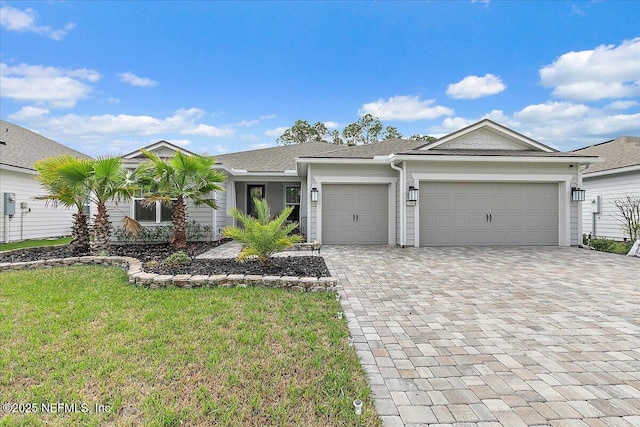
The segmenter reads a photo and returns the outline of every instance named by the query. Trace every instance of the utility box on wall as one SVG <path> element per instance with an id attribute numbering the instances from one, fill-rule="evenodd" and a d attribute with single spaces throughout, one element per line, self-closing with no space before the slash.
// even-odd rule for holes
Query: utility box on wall
<path id="1" fill-rule="evenodd" d="M 16 198 L 15 193 L 4 193 L 4 197 L 3 202 L 4 210 L 3 214 L 5 215 L 14 216 L 15 214 L 16 202 Z"/>
<path id="2" fill-rule="evenodd" d="M 591 200 L 591 213 L 593 213 L 597 214 L 601 213 L 601 195 L 595 195 Z"/>

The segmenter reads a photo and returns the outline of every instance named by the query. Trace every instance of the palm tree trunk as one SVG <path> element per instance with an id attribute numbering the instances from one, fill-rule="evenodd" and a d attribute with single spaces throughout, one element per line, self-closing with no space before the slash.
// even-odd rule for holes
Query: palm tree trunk
<path id="1" fill-rule="evenodd" d="M 74 221 L 72 229 L 72 239 L 71 243 L 72 253 L 75 255 L 80 255 L 88 253 L 90 250 L 90 239 L 88 223 L 88 218 L 81 210 L 73 214 Z"/>
<path id="2" fill-rule="evenodd" d="M 184 201 L 184 197 L 180 194 L 175 201 L 173 207 L 174 207 L 172 215 L 173 229 L 173 233 L 170 239 L 170 242 L 173 248 L 178 249 L 182 249 L 186 247 L 186 206 Z"/>
<path id="3" fill-rule="evenodd" d="M 99 202 L 97 209 L 97 214 L 95 215 L 94 230 L 94 252 L 99 254 L 100 253 L 108 251 L 111 231 L 110 228 L 109 216 L 105 205 Z"/>

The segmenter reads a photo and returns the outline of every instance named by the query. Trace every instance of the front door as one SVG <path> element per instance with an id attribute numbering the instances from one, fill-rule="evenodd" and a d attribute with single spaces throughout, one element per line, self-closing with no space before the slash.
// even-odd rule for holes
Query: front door
<path id="1" fill-rule="evenodd" d="M 257 213 L 255 204 L 253 200 L 254 198 L 263 199 L 265 198 L 265 185 L 247 185 L 247 214 L 254 217 L 257 217 Z"/>

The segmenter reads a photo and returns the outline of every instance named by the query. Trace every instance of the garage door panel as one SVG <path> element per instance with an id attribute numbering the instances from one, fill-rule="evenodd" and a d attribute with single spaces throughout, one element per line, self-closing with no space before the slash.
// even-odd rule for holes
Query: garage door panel
<path id="1" fill-rule="evenodd" d="M 558 184 L 549 183 L 431 182 L 421 183 L 420 198 L 420 241 L 422 246 L 478 245 L 558 245 Z"/>
<path id="2" fill-rule="evenodd" d="M 388 244 L 388 212 L 389 208 L 388 201 L 388 185 L 370 184 L 325 184 L 322 190 L 322 238 L 324 244 Z"/>

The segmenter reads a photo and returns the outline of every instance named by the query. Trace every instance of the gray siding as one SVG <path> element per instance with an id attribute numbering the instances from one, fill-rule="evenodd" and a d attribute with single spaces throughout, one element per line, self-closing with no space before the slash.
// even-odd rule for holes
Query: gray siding
<path id="1" fill-rule="evenodd" d="M 214 240 L 220 240 L 223 228 L 229 225 L 228 219 L 227 208 L 227 196 L 226 191 L 217 191 L 215 195 L 216 204 L 218 209 L 215 212 L 214 236 Z M 227 186 L 227 182 L 223 182 L 218 184 L 226 190 Z"/>
<path id="2" fill-rule="evenodd" d="M 32 239 L 40 239 L 70 235 L 73 221 L 72 215 L 77 209 L 60 206 L 55 209 L 51 203 L 47 204 L 45 200 L 34 200 L 35 197 L 45 193 L 34 178 L 34 174 L 5 170 L 0 170 L 0 193 L 16 193 L 16 214 L 9 222 L 4 215 L 4 195 L 0 194 L 0 234 L 0 241 L 5 243 L 7 236 L 9 241 L 14 241 Z M 20 208 L 22 201 L 27 203 L 27 209 Z M 4 228 L 7 221 L 9 233 Z"/>
<path id="3" fill-rule="evenodd" d="M 620 215 L 618 209 L 614 206 L 613 201 L 623 197 L 628 194 L 640 197 L 640 172 L 635 172 L 613 175 L 589 178 L 588 176 L 583 176 L 583 188 L 586 189 L 586 198 L 582 205 L 583 227 L 583 233 L 594 233 L 593 226 L 595 220 L 595 235 L 621 240 L 625 237 L 627 237 L 621 228 Z M 593 205 L 592 201 L 597 195 L 601 195 L 601 210 L 599 214 L 592 214 Z"/>

